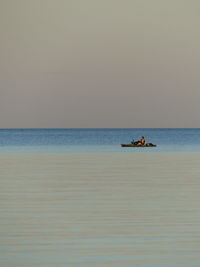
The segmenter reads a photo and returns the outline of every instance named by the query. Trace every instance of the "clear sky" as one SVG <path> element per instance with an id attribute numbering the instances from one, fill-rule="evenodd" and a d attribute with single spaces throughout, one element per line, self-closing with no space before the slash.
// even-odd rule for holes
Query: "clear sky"
<path id="1" fill-rule="evenodd" d="M 80 127 L 200 127 L 200 0 L 194 0 L 24 0 L 0 0 L 0 128 L 37 127 L 62 127 L 67 128 Z"/>

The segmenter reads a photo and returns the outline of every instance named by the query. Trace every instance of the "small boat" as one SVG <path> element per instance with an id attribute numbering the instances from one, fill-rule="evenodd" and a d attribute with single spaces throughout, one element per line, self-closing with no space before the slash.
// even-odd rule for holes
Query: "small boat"
<path id="1" fill-rule="evenodd" d="M 121 147 L 155 147 L 157 146 L 151 143 L 148 143 L 144 145 L 130 144 L 121 144 Z"/>

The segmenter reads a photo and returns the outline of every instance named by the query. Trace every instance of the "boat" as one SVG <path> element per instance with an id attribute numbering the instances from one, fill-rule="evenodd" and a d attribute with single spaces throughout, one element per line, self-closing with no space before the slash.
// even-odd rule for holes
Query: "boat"
<path id="1" fill-rule="evenodd" d="M 121 147 L 156 147 L 156 145 L 151 143 L 148 143 L 144 145 L 130 144 L 121 144 Z"/>

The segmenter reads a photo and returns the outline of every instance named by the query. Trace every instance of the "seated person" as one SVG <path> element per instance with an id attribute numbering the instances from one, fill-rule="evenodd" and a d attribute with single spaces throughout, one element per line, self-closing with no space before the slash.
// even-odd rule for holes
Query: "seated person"
<path id="1" fill-rule="evenodd" d="M 141 146 L 145 145 L 145 140 L 143 135 L 142 137 L 139 141 L 133 142 L 131 142 L 135 145 L 141 145 Z"/>

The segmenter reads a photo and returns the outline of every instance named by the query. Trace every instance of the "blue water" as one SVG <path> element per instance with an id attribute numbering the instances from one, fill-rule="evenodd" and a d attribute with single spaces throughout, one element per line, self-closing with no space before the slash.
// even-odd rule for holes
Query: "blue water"
<path id="1" fill-rule="evenodd" d="M 200 152 L 200 129 L 169 129 L 156 129 L 138 128 L 136 129 L 0 129 L 0 153 L 65 153 L 69 154 L 74 153 L 104 153 L 127 152 L 175 152 Z M 133 139 L 137 140 L 143 135 L 147 141 L 158 145 L 154 148 L 123 148 L 119 145 L 122 143 L 129 143 Z"/>

